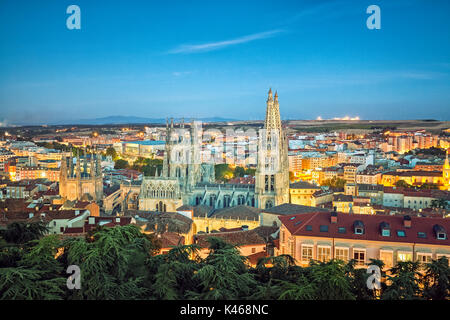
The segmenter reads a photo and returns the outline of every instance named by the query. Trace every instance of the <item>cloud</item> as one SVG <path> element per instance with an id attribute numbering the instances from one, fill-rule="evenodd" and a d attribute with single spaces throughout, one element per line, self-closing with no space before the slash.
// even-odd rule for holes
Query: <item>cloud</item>
<path id="1" fill-rule="evenodd" d="M 179 77 L 191 74 L 193 72 L 189 71 L 175 71 L 177 72 L 172 72 L 172 75 L 176 77 Z"/>
<path id="2" fill-rule="evenodd" d="M 273 30 L 249 35 L 229 40 L 193 45 L 182 45 L 169 51 L 168 54 L 175 54 L 186 53 L 184 54 L 203 52 L 221 49 L 234 45 L 246 43 L 257 40 L 273 37 L 280 33 L 284 30 Z"/>

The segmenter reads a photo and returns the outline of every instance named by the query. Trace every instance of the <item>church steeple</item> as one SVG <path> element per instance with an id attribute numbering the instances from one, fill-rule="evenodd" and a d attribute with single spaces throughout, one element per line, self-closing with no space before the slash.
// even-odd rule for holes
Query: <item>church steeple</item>
<path id="1" fill-rule="evenodd" d="M 264 129 L 271 130 L 275 129 L 280 130 L 281 130 L 281 124 L 279 108 L 278 97 L 277 91 L 275 94 L 275 99 L 274 101 L 272 95 L 272 91 L 270 88 L 267 101 L 266 113 L 266 117 L 264 127 Z"/>
<path id="2" fill-rule="evenodd" d="M 448 154 L 448 148 L 446 151 L 446 158 L 443 167 L 443 171 L 442 171 L 444 186 L 444 190 L 450 190 L 450 166 Z"/>
<path id="3" fill-rule="evenodd" d="M 264 125 L 264 129 L 260 131 L 259 137 L 258 154 L 258 160 L 255 181 L 255 186 L 256 206 L 260 208 L 267 208 L 289 202 L 289 173 L 287 153 L 288 152 L 286 136 L 282 130 L 277 92 L 275 92 L 275 97 L 273 97 L 271 88 L 268 94 L 266 110 L 266 116 Z"/>
<path id="4" fill-rule="evenodd" d="M 444 164 L 444 169 L 450 169 L 450 167 L 448 155 L 448 149 L 446 149 L 446 158 Z"/>

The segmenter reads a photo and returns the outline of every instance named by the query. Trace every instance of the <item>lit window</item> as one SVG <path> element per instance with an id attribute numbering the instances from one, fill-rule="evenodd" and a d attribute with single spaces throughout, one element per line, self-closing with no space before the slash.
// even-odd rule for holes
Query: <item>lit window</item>
<path id="1" fill-rule="evenodd" d="M 391 251 L 387 251 L 381 250 L 380 253 L 380 261 L 381 259 L 384 263 L 386 268 L 391 268 L 393 265 L 393 252 Z"/>
<path id="2" fill-rule="evenodd" d="M 319 261 L 325 262 L 330 260 L 331 258 L 331 247 L 318 247 L 318 255 L 317 257 Z"/>
<path id="3" fill-rule="evenodd" d="M 302 252 L 301 259 L 303 263 L 309 263 L 309 261 L 313 259 L 313 246 L 310 246 L 302 245 Z"/>
<path id="4" fill-rule="evenodd" d="M 401 262 L 412 261 L 412 253 L 402 252 L 398 252 L 397 257 L 398 262 Z"/>
<path id="5" fill-rule="evenodd" d="M 356 265 L 360 266 L 364 266 L 365 264 L 365 253 L 366 253 L 365 249 L 353 249 L 353 257 L 356 261 Z"/>
<path id="6" fill-rule="evenodd" d="M 344 262 L 348 261 L 349 253 L 349 249 L 347 248 L 336 248 L 335 251 L 335 258 L 339 260 L 346 261 Z"/>

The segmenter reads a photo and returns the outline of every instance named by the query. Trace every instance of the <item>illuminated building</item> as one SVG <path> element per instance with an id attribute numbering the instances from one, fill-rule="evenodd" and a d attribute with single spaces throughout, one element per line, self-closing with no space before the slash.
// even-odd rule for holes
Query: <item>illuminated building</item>
<path id="1" fill-rule="evenodd" d="M 357 267 L 366 267 L 371 259 L 378 259 L 384 262 L 387 269 L 402 261 L 408 261 L 431 262 L 431 259 L 438 259 L 443 256 L 450 258 L 450 240 L 448 236 L 450 225 L 450 219 L 401 216 L 348 214 L 337 212 L 313 212 L 279 216 L 281 223 L 279 249 L 275 251 L 276 255 L 285 254 L 291 255 L 299 265 L 307 266 L 311 260 L 328 261 L 332 259 L 338 259 L 346 262 L 355 258 Z"/>
<path id="2" fill-rule="evenodd" d="M 102 200 L 103 196 L 103 182 L 100 155 L 90 154 L 90 162 L 86 157 L 81 160 L 79 155 L 77 156 L 75 166 L 72 160 L 72 157 L 63 159 L 61 163 L 60 171 L 59 192 L 64 201 L 68 200 L 72 201 L 77 200 L 90 201 L 92 200 L 97 202 Z M 83 167 L 81 164 L 83 161 Z"/>

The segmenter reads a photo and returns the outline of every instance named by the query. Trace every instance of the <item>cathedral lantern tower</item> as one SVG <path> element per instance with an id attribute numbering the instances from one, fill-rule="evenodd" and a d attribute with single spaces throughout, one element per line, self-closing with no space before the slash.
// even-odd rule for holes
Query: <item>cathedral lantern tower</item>
<path id="1" fill-rule="evenodd" d="M 287 139 L 282 128 L 279 109 L 278 94 L 273 97 L 271 88 L 268 95 L 264 127 L 259 134 L 258 157 L 255 186 L 256 204 L 258 208 L 268 208 L 289 202 L 289 178 L 288 153 L 288 144 Z"/>

